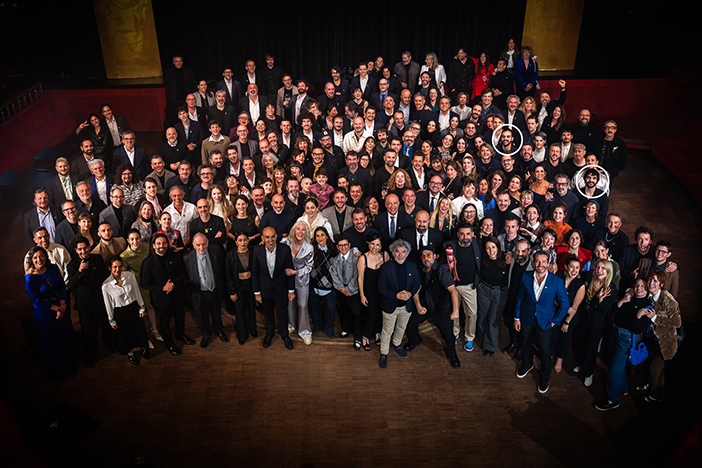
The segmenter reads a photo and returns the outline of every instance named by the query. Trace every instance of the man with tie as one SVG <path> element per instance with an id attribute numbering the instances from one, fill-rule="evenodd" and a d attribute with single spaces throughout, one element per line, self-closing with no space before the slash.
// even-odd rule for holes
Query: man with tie
<path id="1" fill-rule="evenodd" d="M 207 236 L 201 233 L 197 233 L 193 237 L 192 243 L 193 249 L 184 256 L 184 262 L 188 273 L 192 304 L 197 313 L 198 322 L 203 336 L 200 343 L 200 348 L 206 348 L 211 338 L 213 329 L 223 343 L 229 342 L 229 338 L 223 330 L 221 315 L 221 302 L 224 296 L 225 281 L 224 276 L 224 258 L 223 251 L 219 248 L 210 249 Z M 210 327 L 210 316 L 212 322 Z"/>
<path id="2" fill-rule="evenodd" d="M 386 211 L 376 216 L 374 227 L 382 236 L 383 247 L 387 248 L 393 240 L 399 238 L 399 231 L 407 226 L 411 225 L 411 218 L 405 213 L 399 211 L 400 204 L 398 195 L 393 194 L 388 194 L 385 200 Z"/>
<path id="3" fill-rule="evenodd" d="M 516 331 L 521 333 L 522 351 L 522 363 L 517 372 L 517 378 L 524 378 L 534 366 L 532 340 L 536 339 L 538 343 L 541 366 L 538 390 L 541 394 L 548 392 L 551 367 L 551 347 L 552 327 L 556 324 L 561 324 L 570 306 L 564 282 L 559 278 L 548 271 L 548 255 L 542 251 L 534 253 L 533 262 L 534 270 L 525 273 L 518 293 L 514 311 L 514 327 Z"/>
<path id="4" fill-rule="evenodd" d="M 446 196 L 442 193 L 443 185 L 442 177 L 439 175 L 434 175 L 429 179 L 428 190 L 419 192 L 417 195 L 416 204 L 423 209 L 428 211 L 431 214 L 437 206 L 440 200 Z"/>
<path id="5" fill-rule="evenodd" d="M 414 262 L 420 269 L 422 264 L 420 256 L 421 248 L 429 246 L 434 247 L 437 251 L 441 248 L 443 241 L 443 237 L 441 233 L 435 229 L 429 227 L 429 212 L 422 210 L 417 212 L 414 218 L 415 225 L 414 229 L 407 228 L 402 230 L 399 237 L 406 241 L 411 245 L 412 249 L 409 254 L 408 260 Z"/>
<path id="6" fill-rule="evenodd" d="M 358 282 L 357 258 L 350 252 L 351 246 L 350 240 L 341 234 L 337 241 L 338 254 L 330 262 L 329 270 L 334 287 L 338 292 L 339 317 L 342 330 L 340 338 L 345 338 L 352 333 L 354 340 L 354 349 L 361 350 L 362 319 L 361 314 L 361 305 Z"/>
<path id="7" fill-rule="evenodd" d="M 76 183 L 80 180 L 78 176 L 70 173 L 70 166 L 67 159 L 62 156 L 56 159 L 55 168 L 57 174 L 51 177 L 47 183 L 46 189 L 47 189 L 52 209 L 59 213 L 62 204 L 66 201 L 74 201 L 77 199 L 76 190 Z"/>
<path id="8" fill-rule="evenodd" d="M 286 348 L 292 351 L 293 343 L 288 334 L 288 323 L 287 310 L 288 301 L 294 300 L 295 294 L 294 276 L 287 273 L 294 271 L 294 267 L 290 247 L 277 242 L 278 237 L 274 228 L 269 226 L 264 228 L 262 232 L 263 244 L 258 245 L 254 248 L 252 260 L 252 286 L 257 303 L 261 304 L 264 312 L 266 332 L 263 342 L 264 349 L 270 347 L 272 339 L 275 333 L 275 319 L 278 318 L 278 331 L 282 338 Z"/>

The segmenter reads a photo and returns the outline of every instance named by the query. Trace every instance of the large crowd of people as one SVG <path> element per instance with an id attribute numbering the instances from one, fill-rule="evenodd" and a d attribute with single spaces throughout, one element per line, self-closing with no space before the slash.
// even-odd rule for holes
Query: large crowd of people
<path id="1" fill-rule="evenodd" d="M 222 322 L 222 311 L 234 316 L 239 345 L 258 337 L 257 310 L 263 316 L 263 348 L 272 347 L 276 330 L 286 348 L 293 350 L 292 334 L 311 346 L 316 335 L 349 342 L 349 349 L 370 351 L 378 346 L 380 368 L 387 367 L 391 350 L 402 359 L 422 344 L 421 322 L 432 319 L 441 334 L 450 366 L 460 368 L 458 348 L 471 353 L 478 347 L 487 359 L 500 350 L 520 362 L 516 377 L 523 378 L 534 368 L 534 343 L 540 360 L 538 392 L 548 392 L 550 373 L 569 365 L 590 387 L 599 354 L 609 364 L 605 400 L 595 406 L 602 411 L 616 408 L 627 389 L 626 365 L 630 349 L 644 341 L 650 351 L 635 385 L 652 404 L 664 399 L 665 362 L 675 355 L 681 318 L 676 300 L 679 270 L 671 258 L 672 246 L 643 225 L 637 228 L 633 245 L 622 228 L 622 217 L 609 210 L 610 188 L 626 165 L 626 145 L 617 135 L 617 123 L 608 120 L 601 131 L 585 107 L 572 123 L 565 118 L 566 82 L 561 79 L 558 97 L 539 88 L 537 60 L 529 46 L 518 49 L 512 39 L 494 64 L 486 52 L 473 59 L 461 48 L 445 68 L 431 52 L 420 67 L 407 50 L 392 67 L 381 57 L 360 64 L 351 78 L 335 65 L 318 98 L 310 97 L 308 81 L 285 74 L 269 54 L 262 69 L 249 59 L 239 80 L 228 66 L 217 83 L 196 79 L 177 54 L 165 76 L 167 99 L 165 141 L 152 156 L 141 147 L 127 120 L 106 103 L 77 128 L 79 154 L 74 160 L 56 159 L 56 175 L 34 195 L 35 207 L 25 214 L 25 237 L 31 249 L 25 258 L 26 288 L 31 299 L 48 377 L 72 378 L 81 354 L 70 322 L 70 310 L 77 310 L 81 326 L 83 359 L 90 368 L 97 364 L 99 332 L 106 347 L 137 365 L 159 341 L 175 356 L 197 341 L 185 334 L 185 310 L 194 310 L 201 334 L 199 346 L 206 349 L 215 335 L 226 344 L 232 332 Z"/>

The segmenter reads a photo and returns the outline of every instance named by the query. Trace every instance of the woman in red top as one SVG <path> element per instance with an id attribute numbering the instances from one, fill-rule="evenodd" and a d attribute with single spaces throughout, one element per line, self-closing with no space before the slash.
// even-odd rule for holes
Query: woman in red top
<path id="1" fill-rule="evenodd" d="M 480 55 L 479 59 L 474 58 L 476 73 L 472 83 L 472 87 L 471 100 L 477 96 L 480 96 L 483 90 L 489 86 L 490 78 L 493 74 L 496 68 L 490 62 L 489 55 L 485 52 Z"/>
<path id="2" fill-rule="evenodd" d="M 583 270 L 588 262 L 592 259 L 592 252 L 580 246 L 583 238 L 582 234 L 578 229 L 573 229 L 565 235 L 566 245 L 557 247 L 557 265 L 559 271 L 565 271 L 566 265 L 565 258 L 570 254 L 575 255 L 579 261 L 581 270 Z"/>

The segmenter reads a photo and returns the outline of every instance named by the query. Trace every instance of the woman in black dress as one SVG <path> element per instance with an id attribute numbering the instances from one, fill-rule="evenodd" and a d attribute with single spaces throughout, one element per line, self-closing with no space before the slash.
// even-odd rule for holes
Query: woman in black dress
<path id="1" fill-rule="evenodd" d="M 382 264 L 390 260 L 389 253 L 382 251 L 382 242 L 380 233 L 377 233 L 370 236 L 368 240 L 368 251 L 362 254 L 358 259 L 357 263 L 359 291 L 362 304 L 368 309 L 368 317 L 363 330 L 362 345 L 364 350 L 370 351 L 370 340 L 373 339 L 378 347 L 380 343 L 380 333 L 382 326 L 382 320 L 380 304 L 381 297 L 378 288 L 379 270 Z"/>
<path id="2" fill-rule="evenodd" d="M 235 209 L 235 212 L 231 218 L 231 232 L 244 232 L 249 238 L 249 247 L 252 247 L 260 241 L 260 220 L 253 210 L 249 210 L 249 199 L 243 195 L 238 195 L 234 200 L 233 204 Z"/>
<path id="3" fill-rule="evenodd" d="M 245 343 L 249 335 L 254 338 L 258 337 L 254 303 L 254 297 L 252 285 L 252 269 L 251 254 L 252 250 L 249 245 L 249 237 L 247 233 L 235 230 L 236 247 L 227 252 L 225 266 L 229 299 L 234 303 L 237 329 L 237 336 L 240 346 Z"/>
<path id="4" fill-rule="evenodd" d="M 553 348 L 556 359 L 554 366 L 554 371 L 559 374 L 562 369 L 563 360 L 565 356 L 570 339 L 578 324 L 580 316 L 577 312 L 580 305 L 585 296 L 585 281 L 580 277 L 581 267 L 579 260 L 575 255 L 569 254 L 564 258 L 565 270 L 557 273 L 558 276 L 564 280 L 567 294 L 570 303 L 570 307 L 562 324 L 553 327 Z"/>

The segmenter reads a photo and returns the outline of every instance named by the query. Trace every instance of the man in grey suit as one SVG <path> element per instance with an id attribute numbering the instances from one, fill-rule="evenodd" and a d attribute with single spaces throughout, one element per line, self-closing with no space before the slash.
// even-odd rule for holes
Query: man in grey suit
<path id="1" fill-rule="evenodd" d="M 124 203 L 124 195 L 122 190 L 117 187 L 113 187 L 110 191 L 110 205 L 99 214 L 99 223 L 108 222 L 116 236 L 126 238 L 126 234 L 129 230 L 136 219 L 134 208 L 130 205 Z"/>
<path id="2" fill-rule="evenodd" d="M 244 125 L 240 125 L 236 127 L 236 134 L 239 138 L 230 145 L 232 145 L 237 148 L 238 153 L 241 160 L 248 157 L 252 158 L 258 151 L 258 143 L 253 140 L 248 138 L 248 130 Z"/>
<path id="3" fill-rule="evenodd" d="M 188 284 L 190 291 L 192 304 L 197 313 L 198 322 L 203 336 L 200 343 L 200 348 L 206 348 L 211 338 L 213 329 L 223 343 L 229 342 L 229 338 L 223 330 L 221 315 L 221 303 L 225 293 L 224 264 L 224 256 L 222 250 L 218 248 L 210 249 L 207 236 L 202 233 L 198 233 L 193 236 L 192 241 L 193 250 L 184 255 L 184 261 L 189 279 Z M 212 322 L 210 327 L 210 316 Z"/>
<path id="4" fill-rule="evenodd" d="M 358 283 L 357 258 L 350 252 L 351 246 L 349 239 L 342 235 L 337 241 L 338 254 L 331 259 L 329 269 L 334 287 L 339 293 L 338 297 L 339 305 L 338 311 L 342 329 L 341 338 L 345 338 L 353 333 L 354 341 L 353 348 L 360 351 L 361 347 L 362 326 L 361 305 Z"/>
<path id="5" fill-rule="evenodd" d="M 412 54 L 408 51 L 402 52 L 402 59 L 400 62 L 396 63 L 393 70 L 395 75 L 400 81 L 403 89 L 409 89 L 414 94 L 419 79 L 420 65 L 416 62 L 412 61 Z"/>
<path id="6" fill-rule="evenodd" d="M 332 195 L 333 205 L 323 210 L 322 212 L 329 222 L 332 227 L 333 235 L 335 239 L 344 231 L 353 225 L 353 218 L 352 216 L 353 208 L 347 205 L 346 203 L 348 199 L 346 192 L 344 189 L 337 188 Z"/>

